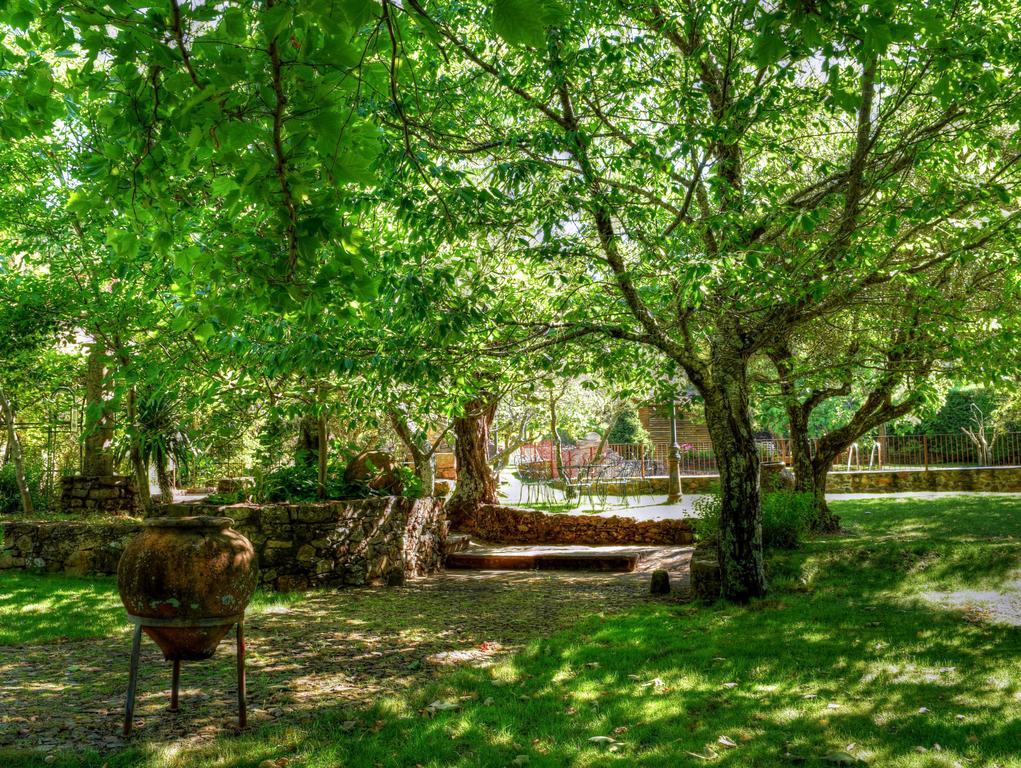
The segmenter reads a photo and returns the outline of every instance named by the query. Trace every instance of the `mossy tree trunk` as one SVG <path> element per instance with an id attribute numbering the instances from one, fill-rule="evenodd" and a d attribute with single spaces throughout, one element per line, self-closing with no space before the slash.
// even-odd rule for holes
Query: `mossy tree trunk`
<path id="1" fill-rule="evenodd" d="M 106 362 L 106 350 L 100 342 L 94 341 L 90 346 L 87 365 L 86 380 L 86 417 L 82 474 L 86 476 L 112 476 L 114 467 L 114 459 L 112 445 L 114 427 L 114 414 L 108 395 L 106 380 L 108 373 Z"/>
<path id="2" fill-rule="evenodd" d="M 724 352 L 717 355 L 713 362 L 713 387 L 704 390 L 706 420 L 716 454 L 721 486 L 721 506 L 719 540 L 722 597 L 730 600 L 743 601 L 765 594 L 767 586 L 762 553 L 762 539 L 760 493 L 760 463 L 749 408 L 746 361 L 740 355 Z"/>
<path id="3" fill-rule="evenodd" d="M 453 527 L 462 527 L 469 523 L 474 513 L 480 505 L 498 503 L 496 479 L 491 469 L 488 455 L 489 433 L 498 402 L 496 397 L 488 393 L 483 393 L 465 404 L 463 415 L 455 419 L 453 427 L 455 438 L 454 450 L 457 467 L 457 478 L 455 488 L 447 504 L 447 513 Z"/>

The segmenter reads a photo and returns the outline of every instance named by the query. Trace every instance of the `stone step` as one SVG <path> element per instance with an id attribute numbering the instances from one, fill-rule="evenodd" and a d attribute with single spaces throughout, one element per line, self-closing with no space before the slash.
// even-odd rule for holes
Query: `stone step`
<path id="1" fill-rule="evenodd" d="M 446 539 L 444 547 L 444 554 L 449 555 L 463 551 L 469 548 L 471 544 L 470 537 L 465 534 L 449 534 Z"/>
<path id="2" fill-rule="evenodd" d="M 465 551 L 448 554 L 445 559 L 446 567 L 452 569 L 481 570 L 553 570 L 619 572 L 631 572 L 635 570 L 641 557 L 638 553 L 614 551 L 607 552 L 574 550 L 559 552 L 531 552 Z"/>

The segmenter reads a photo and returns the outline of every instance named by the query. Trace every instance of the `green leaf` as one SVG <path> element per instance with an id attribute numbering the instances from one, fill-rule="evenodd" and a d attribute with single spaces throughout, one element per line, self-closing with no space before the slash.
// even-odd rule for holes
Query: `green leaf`
<path id="1" fill-rule="evenodd" d="M 545 41 L 545 32 L 548 27 L 563 22 L 567 16 L 565 7 L 557 0 L 494 0 L 493 11 L 493 30 L 510 45 L 521 46 L 541 46 Z"/>
<path id="2" fill-rule="evenodd" d="M 360 27 L 375 17 L 379 4 L 374 0 L 344 0 L 340 5 L 340 10 L 348 23 L 354 28 Z"/>
<path id="3" fill-rule="evenodd" d="M 240 9 L 236 8 L 230 8 L 224 13 L 223 24 L 224 31 L 229 38 L 236 39 L 242 39 L 245 35 L 245 23 L 244 16 Z"/>
<path id="4" fill-rule="evenodd" d="M 264 33 L 267 39 L 271 40 L 279 36 L 287 27 L 291 22 L 293 17 L 292 8 L 283 2 L 263 10 L 261 14 L 261 20 Z"/>
<path id="5" fill-rule="evenodd" d="M 774 64 L 787 52 L 787 47 L 782 38 L 777 31 L 771 28 L 765 28 L 760 34 L 753 45 L 752 56 L 757 64 L 764 67 Z"/>
<path id="6" fill-rule="evenodd" d="M 205 343 L 208 339 L 212 337 L 215 332 L 215 329 L 211 322 L 206 321 L 201 324 L 194 330 L 193 334 L 196 340 L 201 343 Z"/>
<path id="7" fill-rule="evenodd" d="M 211 190 L 214 195 L 218 197 L 224 197 L 233 192 L 239 189 L 238 185 L 231 177 L 218 177 L 211 183 Z"/>

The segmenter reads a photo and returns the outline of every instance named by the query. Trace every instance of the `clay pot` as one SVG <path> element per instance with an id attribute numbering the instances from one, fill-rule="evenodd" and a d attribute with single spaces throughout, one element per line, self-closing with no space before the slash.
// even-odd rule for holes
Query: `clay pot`
<path id="1" fill-rule="evenodd" d="M 118 586 L 122 602 L 130 615 L 184 624 L 190 621 L 200 621 L 210 626 L 143 626 L 144 631 L 159 645 L 167 660 L 199 660 L 211 657 L 219 643 L 244 611 L 257 585 L 258 577 L 255 555 L 251 541 L 230 527 L 234 521 L 225 517 L 196 516 L 154 518 L 143 522 L 145 528 L 126 547 L 118 565 Z"/>

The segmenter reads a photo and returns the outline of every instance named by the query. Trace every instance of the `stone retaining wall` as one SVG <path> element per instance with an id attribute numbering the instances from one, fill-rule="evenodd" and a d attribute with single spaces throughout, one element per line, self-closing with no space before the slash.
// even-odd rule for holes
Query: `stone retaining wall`
<path id="1" fill-rule="evenodd" d="M 282 591 L 318 586 L 358 585 L 377 582 L 396 584 L 441 568 L 446 534 L 446 522 L 441 500 L 380 497 L 362 500 L 293 504 L 176 507 L 178 514 L 221 514 L 235 519 L 235 528 L 251 540 L 258 555 L 262 585 Z M 17 522 L 0 523 L 0 570 L 11 568 L 80 574 L 115 574 L 119 557 L 128 540 L 141 529 L 141 521 L 132 520 Z"/>
<path id="2" fill-rule="evenodd" d="M 133 478 L 126 476 L 90 476 L 74 475 L 61 477 L 61 509 L 66 512 L 80 513 L 84 515 L 132 515 L 136 509 L 136 496 Z"/>
<path id="3" fill-rule="evenodd" d="M 946 468 L 893 470 L 833 471 L 828 475 L 827 493 L 937 492 L 966 491 L 1004 492 L 1021 492 L 1021 467 L 991 467 L 987 468 Z M 631 478 L 620 480 L 601 481 L 600 490 L 610 496 L 663 495 L 668 494 L 668 478 L 659 476 L 643 478 Z M 719 493 L 719 475 L 682 476 L 682 494 L 698 494 Z M 553 487 L 564 487 L 557 480 Z"/>
<path id="4" fill-rule="evenodd" d="M 421 499 L 387 496 L 354 501 L 334 501 L 315 503 L 267 505 L 242 504 L 219 508 L 219 513 L 236 519 L 236 528 L 251 540 L 259 557 L 262 581 L 281 591 L 328 585 L 359 585 L 380 581 L 390 584 L 401 584 L 405 579 L 430 573 L 441 568 L 446 530 L 442 501 L 431 498 Z"/>
<path id="5" fill-rule="evenodd" d="M 141 530 L 141 522 L 133 519 L 93 521 L 9 522 L 0 523 L 0 570 L 15 569 L 66 573 L 76 575 L 115 573 L 122 552 L 129 539 Z"/>
<path id="6" fill-rule="evenodd" d="M 686 520 L 637 521 L 630 518 L 613 516 L 548 514 L 538 511 L 520 509 L 498 505 L 482 505 L 465 523 L 465 532 L 491 543 L 520 544 L 580 545 L 630 545 L 645 544 L 668 545 L 686 545 L 693 541 L 692 525 Z"/>
<path id="7" fill-rule="evenodd" d="M 946 468 L 923 470 L 891 470 L 848 472 L 830 472 L 827 482 L 827 493 L 938 492 L 965 491 L 1004 492 L 1021 492 L 1021 467 L 994 467 L 990 468 Z"/>

